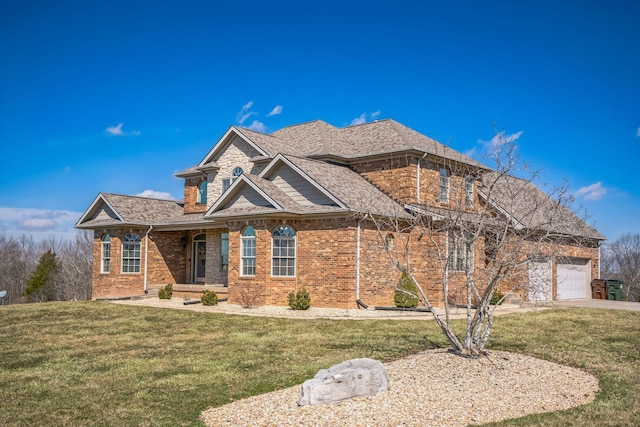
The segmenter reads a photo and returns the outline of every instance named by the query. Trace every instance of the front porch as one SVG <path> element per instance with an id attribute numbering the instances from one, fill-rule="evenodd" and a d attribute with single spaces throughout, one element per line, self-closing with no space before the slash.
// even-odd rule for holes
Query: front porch
<path id="1" fill-rule="evenodd" d="M 217 285 L 193 284 L 173 284 L 173 297 L 188 299 L 197 299 L 199 300 L 205 290 L 211 291 L 215 292 L 220 299 L 228 297 L 228 287 Z M 148 287 L 148 295 L 157 296 L 159 289 L 167 285 L 165 284 L 150 284 Z"/>

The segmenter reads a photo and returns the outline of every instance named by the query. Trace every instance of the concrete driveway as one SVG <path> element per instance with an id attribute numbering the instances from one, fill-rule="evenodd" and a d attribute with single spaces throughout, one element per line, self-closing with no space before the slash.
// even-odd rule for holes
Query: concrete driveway
<path id="1" fill-rule="evenodd" d="M 555 307 L 587 307 L 592 308 L 613 309 L 635 311 L 640 311 L 640 302 L 617 301 L 613 300 L 591 299 L 578 299 L 572 300 L 559 301 L 555 303 Z"/>

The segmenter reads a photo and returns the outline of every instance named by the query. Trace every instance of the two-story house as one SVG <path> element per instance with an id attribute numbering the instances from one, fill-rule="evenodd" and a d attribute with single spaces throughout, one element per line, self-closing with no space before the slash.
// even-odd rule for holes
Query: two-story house
<path id="1" fill-rule="evenodd" d="M 357 299 L 373 305 L 393 305 L 393 284 L 400 273 L 389 266 L 388 256 L 380 246 L 380 232 L 372 218 L 391 218 L 410 221 L 414 213 L 410 206 L 427 206 L 439 209 L 483 204 L 483 178 L 492 172 L 488 167 L 395 121 L 385 120 L 340 129 L 319 120 L 290 126 L 268 135 L 232 125 L 198 164 L 175 175 L 184 180 L 184 199 L 179 202 L 100 193 L 76 224 L 76 228 L 94 230 L 93 298 L 136 296 L 170 283 L 178 293 L 196 298 L 205 289 L 212 289 L 235 304 L 251 301 L 253 305 L 286 305 L 289 292 L 304 287 L 309 290 L 314 307 L 356 308 Z M 543 274 L 536 273 L 535 280 L 545 282 L 543 295 L 532 296 L 523 291 L 521 297 L 532 299 L 589 298 L 591 278 L 598 277 L 599 243 L 605 237 L 574 217 L 577 227 L 573 232 L 581 238 L 581 246 L 566 245 L 566 258 L 545 261 Z M 439 277 L 434 267 L 436 260 L 420 255 L 412 262 L 437 306 Z M 486 251 L 479 247 L 468 253 L 450 248 L 461 257 L 473 257 L 480 266 Z M 504 203 L 526 205 L 527 200 L 504 196 Z M 536 226 L 523 217 L 511 219 L 522 227 Z M 386 246 L 397 235 L 397 231 L 382 238 Z M 501 211 L 498 199 L 492 201 L 498 216 Z"/>

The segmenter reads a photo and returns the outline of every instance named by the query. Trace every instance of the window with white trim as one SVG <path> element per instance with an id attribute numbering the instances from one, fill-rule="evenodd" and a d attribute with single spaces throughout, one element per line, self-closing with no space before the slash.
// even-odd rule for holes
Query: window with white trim
<path id="1" fill-rule="evenodd" d="M 450 171 L 445 168 L 440 168 L 439 172 L 440 178 L 440 195 L 439 199 L 441 203 L 449 203 L 449 191 Z"/>
<path id="2" fill-rule="evenodd" d="M 125 235 L 122 241 L 122 273 L 140 273 L 141 259 L 141 240 L 139 236 L 133 232 L 129 234 Z"/>
<path id="3" fill-rule="evenodd" d="M 241 263 L 240 276 L 254 276 L 256 269 L 256 238 L 255 229 L 251 226 L 246 226 L 242 233 L 241 240 Z"/>
<path id="4" fill-rule="evenodd" d="M 220 271 L 228 271 L 228 264 L 229 242 L 229 233 L 221 233 L 221 248 L 220 252 L 221 254 L 220 267 Z"/>
<path id="5" fill-rule="evenodd" d="M 101 243 L 101 262 L 100 273 L 110 273 L 110 248 L 111 244 L 110 240 L 110 236 L 108 233 L 102 236 Z"/>
<path id="6" fill-rule="evenodd" d="M 224 192 L 230 187 L 231 183 L 231 179 L 223 179 L 222 182 L 222 192 Z"/>
<path id="7" fill-rule="evenodd" d="M 280 225 L 272 232 L 272 276 L 286 276 L 291 277 L 295 276 L 296 252 L 296 232 L 290 226 L 284 225 Z"/>
<path id="8" fill-rule="evenodd" d="M 197 203 L 200 204 L 206 204 L 207 202 L 207 181 L 205 180 L 199 184 L 198 189 Z"/>
<path id="9" fill-rule="evenodd" d="M 450 231 L 448 234 L 449 269 L 451 271 L 471 271 L 473 268 L 473 244 L 471 241 L 471 236 L 458 231 Z"/>
<path id="10" fill-rule="evenodd" d="M 232 175 L 231 182 L 233 182 L 243 173 L 243 169 L 240 167 L 235 167 L 232 172 Z"/>
<path id="11" fill-rule="evenodd" d="M 473 207 L 474 205 L 474 194 L 473 190 L 474 184 L 474 179 L 471 177 L 466 177 L 465 180 L 465 202 L 467 207 Z"/>

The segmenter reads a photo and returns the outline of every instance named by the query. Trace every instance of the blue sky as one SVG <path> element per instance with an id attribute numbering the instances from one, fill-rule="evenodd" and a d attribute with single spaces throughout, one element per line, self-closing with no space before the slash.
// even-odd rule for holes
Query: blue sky
<path id="1" fill-rule="evenodd" d="M 337 126 L 385 118 L 394 119 L 460 151 L 480 155 L 483 144 L 494 136 L 492 123 L 517 139 L 523 160 L 542 170 L 544 181 L 554 185 L 567 178 L 579 204 L 585 208 L 598 229 L 612 240 L 627 232 L 640 233 L 640 188 L 636 166 L 640 159 L 640 1 L 437 2 L 398 1 L 236 2 L 180 1 L 143 2 L 27 1 L 2 3 L 0 15 L 0 233 L 63 237 L 74 233 L 72 225 L 100 191 L 134 195 L 147 194 L 182 199 L 183 183 L 172 174 L 199 162 L 231 124 L 271 132 L 291 124 L 320 119 Z"/>

